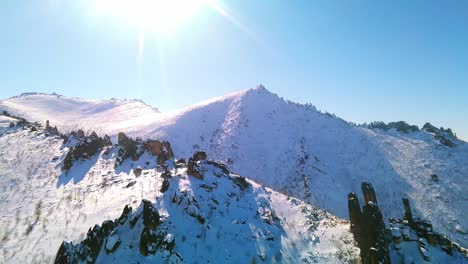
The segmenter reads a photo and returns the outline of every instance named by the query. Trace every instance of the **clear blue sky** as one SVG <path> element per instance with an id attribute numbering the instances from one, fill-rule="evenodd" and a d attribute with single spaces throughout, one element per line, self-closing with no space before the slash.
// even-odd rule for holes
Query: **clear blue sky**
<path id="1" fill-rule="evenodd" d="M 321 110 L 334 113 L 347 120 L 359 123 L 377 120 L 388 121 L 405 120 L 420 126 L 427 120 L 438 126 L 451 127 L 461 138 L 468 139 L 468 1 L 324 1 L 308 0 L 300 1 L 261 0 L 216 1 L 229 14 L 228 18 L 211 8 L 206 8 L 198 12 L 185 24 L 169 35 L 155 33 L 145 34 L 143 54 L 138 57 L 141 45 L 137 28 L 127 21 L 93 9 L 91 0 L 0 0 L 0 98 L 6 98 L 24 92 L 37 91 L 89 98 L 140 98 L 164 112 L 174 110 L 202 100 L 263 84 L 271 91 L 296 102 L 311 102 Z"/>

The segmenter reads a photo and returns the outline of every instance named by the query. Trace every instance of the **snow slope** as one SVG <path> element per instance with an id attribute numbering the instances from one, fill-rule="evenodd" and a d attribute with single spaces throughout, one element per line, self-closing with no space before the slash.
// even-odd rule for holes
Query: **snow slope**
<path id="1" fill-rule="evenodd" d="M 148 115 L 144 113 L 139 117 L 135 109 L 135 121 L 120 124 L 119 116 L 124 115 L 128 109 L 113 108 L 112 115 L 88 114 L 80 112 L 71 118 L 60 114 L 62 107 L 51 107 L 47 101 L 76 101 L 79 106 L 80 99 L 41 95 L 37 104 L 37 96 L 27 96 L 5 100 L 0 104 L 21 115 L 30 117 L 34 120 L 50 119 L 53 126 L 55 122 L 71 123 L 75 120 L 88 120 L 79 124 L 87 128 L 102 127 L 103 131 L 115 135 L 119 129 L 133 136 L 158 138 L 170 141 L 177 157 L 188 157 L 196 150 L 206 150 L 209 156 L 226 163 L 236 172 L 283 193 L 288 194 L 325 209 L 341 217 L 347 217 L 347 192 L 360 192 L 360 183 L 364 180 L 371 182 L 376 190 L 384 217 L 402 217 L 401 197 L 409 196 L 416 216 L 432 221 L 437 232 L 449 234 L 451 238 L 466 247 L 468 243 L 468 219 L 463 215 L 467 208 L 468 192 L 468 143 L 459 140 L 455 142 L 457 146 L 452 149 L 441 144 L 430 133 L 423 131 L 412 132 L 407 134 L 393 130 L 386 131 L 374 130 L 354 126 L 336 117 L 317 111 L 313 106 L 290 103 L 261 87 L 217 98 L 170 113 Z M 26 105 L 41 110 L 40 114 L 27 111 Z M 439 182 L 433 182 L 431 174 L 438 174 Z M 55 115 L 64 118 L 55 120 Z"/>
<path id="2" fill-rule="evenodd" d="M 58 136 L 47 136 L 43 131 L 33 132 L 26 130 L 12 131 L 7 128 L 0 140 L 0 263 L 52 263 L 62 240 L 78 242 L 84 239 L 89 228 L 108 219 L 114 219 L 120 216 L 123 206 L 128 204 L 136 209 L 143 198 L 155 203 L 164 220 L 167 233 L 171 235 L 176 244 L 175 250 L 189 263 L 244 263 L 262 259 L 269 263 L 276 261 L 286 263 L 302 260 L 307 264 L 317 260 L 321 263 L 346 263 L 358 258 L 359 250 L 354 245 L 348 222 L 293 198 L 288 197 L 248 180 L 249 187 L 242 189 L 233 181 L 238 175 L 227 175 L 210 165 L 205 164 L 205 178 L 201 180 L 187 175 L 185 168 L 171 169 L 170 187 L 165 193 L 161 193 L 162 171 L 156 169 L 155 157 L 145 154 L 133 163 L 129 158 L 115 170 L 114 165 L 119 146 L 110 147 L 86 160 L 76 162 L 68 173 L 63 173 L 59 170 L 67 149 Z M 100 254 L 97 263 L 117 262 L 122 263 L 165 260 L 169 255 L 157 254 L 145 258 L 137 250 L 142 227 L 138 224 L 133 231 L 125 225 L 117 229 L 115 234 L 122 243 L 114 254 Z M 144 169 L 139 177 L 135 176 L 132 169 L 140 165 Z M 203 224 L 197 219 L 198 214 L 205 219 Z"/>
<path id="3" fill-rule="evenodd" d="M 10 98 L 0 102 L 0 110 L 5 110 L 11 114 L 23 117 L 30 121 L 35 121 L 45 125 L 45 120 L 50 120 L 52 126 L 57 125 L 60 130 L 66 132 L 78 128 L 91 128 L 99 132 L 108 133 L 117 132 L 128 127 L 143 125 L 147 119 L 154 119 L 158 117 L 160 113 L 158 110 L 138 100 L 121 100 L 117 99 L 103 100 L 90 100 L 63 96 L 55 94 L 28 93 L 22 95 Z"/>

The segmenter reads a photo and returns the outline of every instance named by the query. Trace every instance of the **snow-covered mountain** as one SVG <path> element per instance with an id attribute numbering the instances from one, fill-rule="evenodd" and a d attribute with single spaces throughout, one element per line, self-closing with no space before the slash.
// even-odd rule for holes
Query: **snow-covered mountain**
<path id="1" fill-rule="evenodd" d="M 406 133 L 394 129 L 386 130 L 358 127 L 332 115 L 320 112 L 310 105 L 301 105 L 286 101 L 262 87 L 231 94 L 200 103 L 172 113 L 161 113 L 139 101 L 113 100 L 86 100 L 55 95 L 29 94 L 1 101 L 0 109 L 42 124 L 46 121 L 64 131 L 78 128 L 96 130 L 101 135 L 107 133 L 116 142 L 118 132 L 122 131 L 133 137 L 152 138 L 169 141 L 176 157 L 188 158 L 197 150 L 205 150 L 209 157 L 229 165 L 234 172 L 279 192 L 299 199 L 311 205 L 320 207 L 342 218 L 348 218 L 347 194 L 352 191 L 358 193 L 363 180 L 372 182 L 377 193 L 380 207 L 385 217 L 402 217 L 401 198 L 407 196 L 413 204 L 414 214 L 433 223 L 435 231 L 446 234 L 466 248 L 468 244 L 468 219 L 464 216 L 468 198 L 468 143 L 450 137 L 455 146 L 450 147 L 443 143 L 434 131 L 419 130 Z M 115 177 L 134 179 L 131 170 L 111 169 L 107 159 L 95 156 L 78 167 L 67 185 L 57 179 L 59 163 L 63 160 L 66 150 L 62 149 L 60 140 L 21 132 L 0 136 L 3 142 L 0 151 L 2 156 L 1 175 L 3 188 L 1 210 L 8 212 L 6 230 L 17 230 L 17 226 L 33 223 L 37 197 L 52 197 L 63 200 L 72 193 L 76 199 L 95 199 L 72 206 L 62 201 L 61 213 L 69 211 L 68 216 L 57 216 L 55 222 L 77 222 L 70 228 L 48 234 L 54 237 L 53 244 L 60 240 L 82 240 L 75 236 L 97 223 L 118 217 L 124 204 L 131 204 L 135 209 L 143 198 L 154 200 L 155 193 L 147 191 L 156 181 L 136 179 L 141 189 L 107 199 L 106 188 L 122 193 L 120 183 L 105 185 L 104 190 L 94 187 L 92 182 Z M 23 248 L 43 253 L 49 245 L 37 244 L 21 236 Z M 32 196 L 21 205 L 12 205 L 24 196 L 24 191 Z M 16 213 L 29 216 L 13 225 Z M 29 181 L 35 175 L 39 175 L 40 182 L 33 183 Z M 87 215 L 77 217 L 76 210 Z M 25 158 L 29 156 L 35 159 L 29 162 Z M 0 124 L 11 122 L 5 118 Z M 49 157 L 56 157 L 52 163 Z"/>
<path id="2" fill-rule="evenodd" d="M 77 158 L 69 170 L 61 171 L 64 159 L 71 145 L 76 146 L 76 140 L 70 135 L 66 144 L 60 136 L 52 135 L 43 130 L 35 131 L 4 127 L 0 139 L 0 224 L 1 230 L 0 263 L 52 263 L 63 240 L 77 244 L 85 238 L 96 237 L 93 233 L 101 228 L 92 226 L 101 222 L 103 230 L 109 227 L 109 220 L 118 218 L 126 204 L 137 210 L 126 210 L 127 216 L 112 224 L 112 233 L 107 232 L 102 248 L 92 254 L 83 249 L 84 245 L 74 247 L 66 242 L 71 257 L 70 263 L 90 260 L 99 263 L 136 263 L 140 262 L 191 263 L 224 263 L 277 262 L 290 263 L 299 260 L 305 263 L 319 262 L 344 263 L 359 260 L 359 250 L 355 245 L 348 222 L 294 198 L 286 196 L 228 171 L 220 164 L 200 160 L 199 169 L 202 179 L 187 175 L 187 166 L 180 164 L 176 167 L 170 164 L 167 172 L 157 166 L 156 159 L 145 151 L 135 162 L 127 157 L 119 166 L 115 165 L 119 156 L 120 146 L 107 146 L 88 159 Z M 141 253 L 140 236 L 146 225 L 144 205 L 140 205 L 144 199 L 159 217 L 151 217 L 159 227 L 153 239 L 161 238 L 170 245 L 160 248 L 151 242 L 151 233 L 145 246 L 146 254 Z M 82 142 L 90 142 L 88 137 Z M 87 233 L 88 227 L 94 231 Z"/>
<path id="3" fill-rule="evenodd" d="M 55 94 L 50 95 L 41 93 L 27 93 L 1 101 L 0 108 L 14 115 L 18 115 L 23 117 L 30 121 L 35 121 L 44 124 L 46 120 L 50 120 L 55 125 L 62 131 L 71 131 L 78 128 L 91 128 L 98 132 L 112 132 L 116 133 L 129 127 L 142 125 L 148 119 L 152 120 L 158 117 L 160 113 L 157 109 L 150 106 L 139 100 L 121 100 L 117 99 L 103 100 L 93 100 L 62 96 Z"/>

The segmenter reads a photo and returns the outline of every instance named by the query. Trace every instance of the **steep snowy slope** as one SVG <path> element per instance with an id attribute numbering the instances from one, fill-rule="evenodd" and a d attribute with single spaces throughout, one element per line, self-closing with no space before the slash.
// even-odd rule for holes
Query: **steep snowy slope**
<path id="1" fill-rule="evenodd" d="M 313 107 L 288 102 L 260 87 L 217 98 L 172 113 L 160 114 L 142 114 L 138 119 L 138 110 L 130 110 L 136 115 L 132 122 L 120 123 L 119 115 L 126 112 L 121 109 L 110 116 L 79 113 L 71 119 L 65 115 L 60 115 L 61 108 L 41 105 L 31 96 L 26 96 L 14 106 L 11 101 L 18 101 L 14 98 L 4 101 L 0 105 L 7 105 L 11 111 L 31 116 L 35 120 L 45 119 L 34 112 L 26 112 L 26 104 L 41 110 L 52 122 L 72 123 L 73 119 L 88 120 L 80 124 L 86 129 L 103 122 L 107 127 L 102 130 L 115 135 L 119 129 L 133 136 L 150 137 L 168 140 L 179 157 L 188 157 L 196 150 L 204 150 L 213 158 L 227 163 L 233 170 L 273 189 L 301 199 L 313 205 L 320 206 L 341 217 L 347 217 L 346 196 L 349 191 L 358 192 L 363 180 L 372 182 L 379 196 L 380 206 L 385 217 L 401 217 L 401 198 L 407 195 L 414 206 L 415 215 L 432 221 L 437 232 L 449 234 L 451 238 L 466 247 L 468 243 L 468 219 L 464 216 L 468 199 L 468 143 L 459 140 L 455 140 L 456 146 L 451 148 L 442 144 L 426 131 L 404 133 L 393 130 L 385 131 L 353 126 L 338 118 L 319 112 Z M 63 120 L 55 121 L 55 115 L 63 116 Z M 65 98 L 74 102 L 79 99 Z M 56 97 L 59 102 L 65 97 Z M 432 176 L 437 174 L 437 182 Z"/>
<path id="2" fill-rule="evenodd" d="M 467 246 L 468 219 L 464 216 L 468 198 L 468 143 L 457 140 L 455 148 L 450 148 L 437 141 L 431 134 L 424 131 L 412 132 L 407 134 L 393 130 L 386 131 L 372 130 L 351 125 L 338 118 L 318 112 L 315 108 L 287 102 L 261 87 L 222 97 L 170 114 L 140 130 L 141 136 L 153 136 L 171 141 L 175 152 L 185 156 L 198 149 L 206 150 L 216 159 L 225 161 L 237 172 L 284 193 L 289 193 L 310 203 L 327 209 L 342 217 L 347 217 L 346 196 L 349 191 L 359 192 L 360 183 L 365 180 L 373 183 L 378 193 L 382 211 L 386 217 L 400 217 L 401 197 L 408 196 L 413 203 L 416 215 L 432 221 L 437 231 L 449 234 L 455 240 Z M 439 175 L 438 183 L 431 178 L 434 174 Z"/>
<path id="3" fill-rule="evenodd" d="M 147 105 L 141 101 L 135 100 L 120 100 L 116 99 L 106 100 L 91 100 L 75 98 L 52 94 L 30 93 L 0 101 L 0 112 L 5 110 L 11 114 L 23 117 L 31 121 L 36 121 L 44 125 L 46 120 L 50 120 L 53 125 L 57 125 L 61 131 L 70 131 L 77 128 L 89 128 L 107 133 L 115 133 L 128 127 L 138 126 L 143 124 L 149 119 L 156 119 L 160 114 L 158 110 Z"/>
<path id="4" fill-rule="evenodd" d="M 48 134 L 41 130 L 33 132 L 16 128 L 3 128 L 0 142 L 0 263 L 52 263 L 62 240 L 78 242 L 86 238 L 88 229 L 108 219 L 116 219 L 121 215 L 122 209 L 126 204 L 138 209 L 130 213 L 133 220 L 144 210 L 139 205 L 144 198 L 156 207 L 163 222 L 159 230 L 167 236 L 167 241 L 176 246 L 169 251 L 162 250 L 145 256 L 140 253 L 140 235 L 145 221 L 137 221 L 134 227 L 130 227 L 130 220 L 116 227 L 112 237 L 106 238 L 106 242 L 97 258 L 98 263 L 122 263 L 152 261 L 178 261 L 180 257 L 187 263 L 247 263 L 264 259 L 266 263 L 278 262 L 289 263 L 300 260 L 306 263 L 318 262 L 346 263 L 358 259 L 359 251 L 353 244 L 353 239 L 347 222 L 321 210 L 235 175 L 224 172 L 217 167 L 200 161 L 203 180 L 187 175 L 185 166 L 174 167 L 169 163 L 169 174 L 157 168 L 155 157 L 145 153 L 136 161 L 127 158 L 120 166 L 114 167 L 120 146 L 107 147 L 88 159 L 77 159 L 68 172 L 61 172 L 60 168 L 68 148 L 60 137 Z M 104 253 L 112 248 L 118 240 L 120 244 L 113 254 Z M 134 172 L 139 166 L 143 169 L 139 174 Z M 162 189 L 168 183 L 167 190 Z"/>

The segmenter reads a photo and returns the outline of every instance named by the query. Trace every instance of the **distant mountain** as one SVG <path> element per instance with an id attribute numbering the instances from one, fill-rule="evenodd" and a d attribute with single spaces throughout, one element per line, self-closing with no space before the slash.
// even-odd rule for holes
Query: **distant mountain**
<path id="1" fill-rule="evenodd" d="M 25 93 L 25 94 L 0 101 L 0 110 L 5 110 L 10 113 L 16 115 L 21 116 L 31 121 L 36 121 L 44 125 L 46 120 L 50 120 L 53 124 L 63 131 L 69 131 L 80 128 L 91 128 L 99 132 L 105 132 L 114 131 L 115 133 L 128 127 L 136 126 L 144 124 L 146 119 L 152 119 L 157 118 L 160 114 L 159 110 L 150 106 L 139 100 L 123 100 L 119 99 L 101 100 L 91 100 L 65 96 L 54 94 L 32 93 Z"/>

